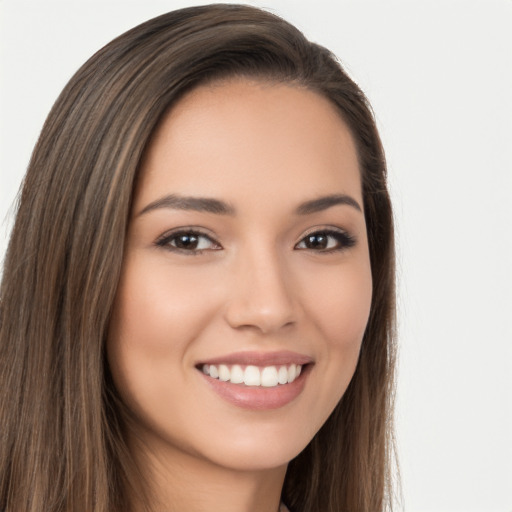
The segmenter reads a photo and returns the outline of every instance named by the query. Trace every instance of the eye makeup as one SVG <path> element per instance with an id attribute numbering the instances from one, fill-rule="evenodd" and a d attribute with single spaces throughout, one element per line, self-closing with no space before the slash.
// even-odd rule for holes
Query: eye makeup
<path id="1" fill-rule="evenodd" d="M 218 250 L 223 248 L 210 235 L 197 228 L 191 227 L 182 227 L 166 233 L 156 240 L 155 245 L 170 251 L 190 255 L 199 255 L 205 251 Z"/>
<path id="2" fill-rule="evenodd" d="M 206 251 L 213 251 L 222 250 L 223 248 L 213 237 L 200 229 L 195 227 L 181 227 L 166 233 L 155 241 L 155 246 L 171 251 L 187 255 L 199 255 Z M 320 229 L 316 228 L 308 233 L 294 246 L 294 250 L 306 250 L 321 253 L 329 253 L 341 251 L 348 249 L 354 246 L 357 242 L 355 237 L 345 231 L 331 228 Z"/>
<path id="3" fill-rule="evenodd" d="M 341 251 L 352 247 L 357 243 L 356 238 L 345 231 L 341 230 L 337 230 L 330 228 L 324 229 L 315 229 L 302 238 L 298 244 L 296 244 L 295 249 L 302 250 L 310 250 L 323 253 L 327 253 Z"/>

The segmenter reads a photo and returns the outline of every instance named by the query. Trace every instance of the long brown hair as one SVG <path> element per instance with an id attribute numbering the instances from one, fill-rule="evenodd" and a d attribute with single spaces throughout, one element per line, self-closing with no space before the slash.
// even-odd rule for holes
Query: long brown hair
<path id="1" fill-rule="evenodd" d="M 375 122 L 365 96 L 328 50 L 307 40 L 300 31 L 277 16 L 252 7 L 233 5 L 211 5 L 174 11 L 151 20 L 123 34 L 94 55 L 68 83 L 49 114 L 29 164 L 6 257 L 1 288 L 0 333 L 1 380 L 0 509 L 11 512 L 96 511 L 129 511 L 124 490 L 138 479 L 125 439 L 126 419 L 105 363 L 104 344 L 123 259 L 123 248 L 135 180 L 146 145 L 163 116 L 190 88 L 219 79 L 237 76 L 295 84 L 327 96 L 348 125 L 356 142 L 361 172 L 373 281 L 372 307 L 355 375 L 336 409 L 305 450 L 289 464 L 282 499 L 295 512 L 381 511 L 390 504 L 394 365 L 394 250 L 392 213 L 386 185 L 386 164 Z"/>

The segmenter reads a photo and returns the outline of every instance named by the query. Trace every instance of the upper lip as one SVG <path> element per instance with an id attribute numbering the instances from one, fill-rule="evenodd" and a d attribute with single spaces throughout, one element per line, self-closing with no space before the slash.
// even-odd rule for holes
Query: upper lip
<path id="1" fill-rule="evenodd" d="M 202 361 L 198 365 L 205 365 L 203 364 L 214 365 L 225 364 L 232 365 L 236 364 L 245 365 L 263 366 L 284 365 L 294 364 L 303 365 L 314 362 L 312 358 L 308 356 L 290 351 L 261 352 L 247 351 L 228 354 Z"/>

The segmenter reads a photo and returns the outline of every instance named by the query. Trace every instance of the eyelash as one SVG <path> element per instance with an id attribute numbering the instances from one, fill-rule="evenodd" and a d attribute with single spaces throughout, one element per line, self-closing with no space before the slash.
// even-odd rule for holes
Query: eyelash
<path id="1" fill-rule="evenodd" d="M 159 239 L 155 243 L 156 246 L 161 247 L 173 252 L 176 252 L 188 255 L 199 255 L 203 253 L 207 250 L 220 250 L 221 246 L 207 234 L 195 228 L 180 228 L 179 230 L 165 234 Z M 172 241 L 184 236 L 191 237 L 189 238 L 195 237 L 199 239 L 208 239 L 212 244 L 218 247 L 214 249 L 184 249 L 171 244 Z"/>
<path id="2" fill-rule="evenodd" d="M 170 251 L 188 255 L 199 255 L 209 250 L 219 250 L 223 248 L 209 235 L 196 228 L 181 228 L 178 230 L 164 235 L 155 242 L 156 246 L 164 248 Z M 356 238 L 344 231 L 331 229 L 318 229 L 305 235 L 293 248 L 298 248 L 299 244 L 304 244 L 308 238 L 324 236 L 335 240 L 335 247 L 316 250 L 312 248 L 304 247 L 298 250 L 308 250 L 321 253 L 330 253 L 342 251 L 353 247 L 356 243 Z M 210 243 L 216 246 L 216 248 L 188 249 L 178 247 L 171 243 L 184 236 L 191 238 L 204 239 L 208 239 Z"/>
<path id="3" fill-rule="evenodd" d="M 338 252 L 353 247 L 356 243 L 356 238 L 344 231 L 331 229 L 317 229 L 305 235 L 295 247 L 305 242 L 306 239 L 313 237 L 323 236 L 333 238 L 337 246 L 331 248 L 323 249 L 316 251 L 313 249 L 308 249 L 316 252 L 327 253 Z M 307 249 L 307 247 L 303 249 Z"/>

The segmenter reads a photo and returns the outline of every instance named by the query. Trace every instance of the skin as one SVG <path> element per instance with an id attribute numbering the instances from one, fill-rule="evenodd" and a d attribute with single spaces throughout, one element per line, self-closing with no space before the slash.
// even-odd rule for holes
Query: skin
<path id="1" fill-rule="evenodd" d="M 314 92 L 294 86 L 237 79 L 197 88 L 184 97 L 164 119 L 149 146 L 135 194 L 126 247 L 122 275 L 115 304 L 107 346 L 108 358 L 116 387 L 136 419 L 131 445 L 152 485 L 151 491 L 160 510 L 264 512 L 277 511 L 287 463 L 308 444 L 345 392 L 356 366 L 371 303 L 371 275 L 364 214 L 352 204 L 337 204 L 309 214 L 296 214 L 298 204 L 332 194 L 347 194 L 363 209 L 360 175 L 355 147 L 350 131 L 329 101 Z M 270 352 L 290 350 L 312 358 L 302 393 L 285 406 L 267 410 L 252 410 L 238 407 L 214 393 L 196 366 L 199 362 L 240 351 Z M 167 194 L 212 198 L 226 202 L 233 210 L 229 215 L 154 205 Z M 355 243 L 348 247 L 329 236 L 327 249 L 305 245 L 304 236 L 327 228 L 348 233 Z M 182 227 L 198 229 L 208 236 L 200 239 L 202 251 L 175 248 L 176 238 L 169 240 L 168 233 Z M 167 245 L 158 244 L 165 236 Z"/>

